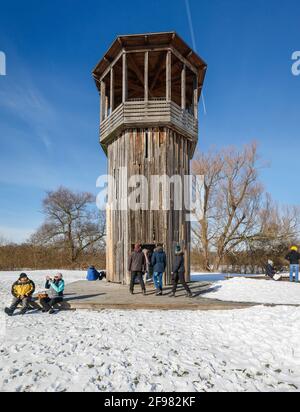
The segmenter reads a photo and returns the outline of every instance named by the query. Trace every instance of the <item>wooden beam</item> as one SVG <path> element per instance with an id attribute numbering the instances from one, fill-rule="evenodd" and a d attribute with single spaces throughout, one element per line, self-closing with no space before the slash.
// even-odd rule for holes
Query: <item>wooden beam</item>
<path id="1" fill-rule="evenodd" d="M 114 91 L 115 93 L 114 86 L 114 69 L 112 66 L 110 73 L 110 105 L 111 113 L 113 112 L 114 108 Z"/>
<path id="2" fill-rule="evenodd" d="M 171 101 L 172 82 L 171 76 L 172 60 L 172 52 L 170 51 L 167 52 L 166 61 L 166 99 L 167 101 Z"/>
<path id="3" fill-rule="evenodd" d="M 145 101 L 148 101 L 149 99 L 149 52 L 145 52 L 144 70 L 144 97 Z"/>
<path id="4" fill-rule="evenodd" d="M 182 110 L 185 110 L 186 108 L 186 66 L 184 65 L 182 70 L 181 77 L 181 106 Z"/>
<path id="5" fill-rule="evenodd" d="M 100 109 L 100 119 L 102 122 L 105 118 L 105 100 L 106 90 L 106 86 L 104 81 L 101 81 L 100 86 L 100 102 L 101 100 Z"/>
<path id="6" fill-rule="evenodd" d="M 125 52 L 124 51 L 122 58 L 122 102 L 125 103 L 128 97 L 128 75 L 127 60 L 127 56 Z"/>
<path id="7" fill-rule="evenodd" d="M 193 97 L 194 115 L 195 119 L 198 119 L 198 103 L 199 99 L 198 88 L 198 76 L 195 76 L 194 79 L 194 90 Z"/>
<path id="8" fill-rule="evenodd" d="M 105 96 L 105 118 L 107 118 L 109 114 L 109 100 L 108 96 Z"/>

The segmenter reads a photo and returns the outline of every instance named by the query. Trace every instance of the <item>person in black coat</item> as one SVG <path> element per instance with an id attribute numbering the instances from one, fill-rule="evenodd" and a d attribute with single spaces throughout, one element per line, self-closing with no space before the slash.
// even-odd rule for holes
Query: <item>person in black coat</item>
<path id="1" fill-rule="evenodd" d="M 290 263 L 290 282 L 293 282 L 294 278 L 294 273 L 295 275 L 295 281 L 298 282 L 299 280 L 299 267 L 300 255 L 298 252 L 298 248 L 297 246 L 293 246 L 292 245 L 291 250 L 286 256 L 285 259 L 289 261 Z"/>
<path id="2" fill-rule="evenodd" d="M 128 270 L 131 274 L 130 291 L 131 294 L 134 294 L 134 287 L 136 278 L 138 278 L 140 284 L 142 289 L 143 294 L 146 295 L 146 289 L 145 284 L 143 278 L 143 273 L 145 272 L 146 268 L 146 259 L 141 247 L 139 244 L 136 244 L 134 250 L 129 259 Z"/>
<path id="3" fill-rule="evenodd" d="M 175 297 L 176 292 L 177 288 L 179 282 L 181 282 L 187 293 L 187 297 L 193 297 L 192 293 L 190 289 L 185 280 L 185 269 L 184 254 L 179 245 L 178 247 L 177 245 L 173 264 L 172 275 L 172 280 L 173 286 L 172 291 L 170 297 Z"/>
<path id="4" fill-rule="evenodd" d="M 266 276 L 267 276 L 273 279 L 275 274 L 276 274 L 276 270 L 275 270 L 273 261 L 269 260 L 268 261 L 268 262 L 266 266 Z"/>

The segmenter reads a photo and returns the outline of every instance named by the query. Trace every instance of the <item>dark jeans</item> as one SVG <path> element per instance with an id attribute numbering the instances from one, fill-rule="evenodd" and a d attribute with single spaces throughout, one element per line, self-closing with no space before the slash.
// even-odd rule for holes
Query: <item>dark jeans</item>
<path id="1" fill-rule="evenodd" d="M 172 277 L 172 282 L 173 286 L 172 293 L 176 294 L 177 287 L 179 282 L 182 283 L 183 286 L 188 294 L 192 293 L 191 292 L 191 291 L 185 280 L 184 273 L 182 272 L 175 272 Z"/>
<path id="2" fill-rule="evenodd" d="M 22 310 L 24 313 L 27 309 L 28 310 L 30 302 L 31 302 L 31 297 L 24 297 L 23 299 L 14 297 L 11 305 L 9 309 L 13 312 L 14 312 L 19 304 L 23 305 L 22 306 Z"/>
<path id="3" fill-rule="evenodd" d="M 63 297 L 59 297 L 51 298 L 47 297 L 49 298 L 44 298 L 40 299 L 40 303 L 44 310 L 47 311 L 48 311 L 53 308 L 56 304 L 61 302 L 63 301 Z"/>
<path id="4" fill-rule="evenodd" d="M 141 272 L 134 271 L 132 272 L 131 273 L 131 278 L 130 287 L 130 291 L 132 292 L 134 291 L 134 287 L 136 279 L 137 277 L 138 279 L 142 289 L 142 291 L 144 291 L 146 290 L 143 278 L 143 273 Z"/>

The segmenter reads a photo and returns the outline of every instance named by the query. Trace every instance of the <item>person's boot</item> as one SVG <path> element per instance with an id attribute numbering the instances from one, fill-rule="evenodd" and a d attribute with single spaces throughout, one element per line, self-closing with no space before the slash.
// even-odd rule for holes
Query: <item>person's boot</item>
<path id="1" fill-rule="evenodd" d="M 19 315 L 25 315 L 27 311 L 27 308 L 23 308 L 19 313 Z"/>
<path id="2" fill-rule="evenodd" d="M 159 291 L 159 296 L 162 296 L 163 294 L 163 290 L 161 287 Z"/>
<path id="3" fill-rule="evenodd" d="M 51 308 L 48 313 L 50 314 L 54 314 L 55 312 L 56 311 L 52 308 Z"/>
<path id="4" fill-rule="evenodd" d="M 14 310 L 10 308 L 6 307 L 4 310 L 5 313 L 9 316 L 13 316 Z"/>
<path id="5" fill-rule="evenodd" d="M 143 295 L 146 296 L 146 290 L 144 288 L 143 293 Z"/>
<path id="6" fill-rule="evenodd" d="M 132 290 L 130 290 L 130 294 L 133 295 L 134 295 L 134 291 Z"/>
<path id="7" fill-rule="evenodd" d="M 171 292 L 169 296 L 171 298 L 175 298 L 176 297 L 174 292 Z"/>

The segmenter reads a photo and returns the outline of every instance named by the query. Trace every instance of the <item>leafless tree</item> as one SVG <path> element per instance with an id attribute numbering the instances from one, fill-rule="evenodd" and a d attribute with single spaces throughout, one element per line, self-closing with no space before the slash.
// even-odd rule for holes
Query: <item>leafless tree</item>
<path id="1" fill-rule="evenodd" d="M 65 187 L 61 187 L 56 191 L 47 192 L 47 195 L 43 202 L 43 212 L 46 218 L 45 222 L 31 238 L 30 242 L 36 245 L 40 245 L 66 249 L 68 252 L 68 260 L 72 263 L 76 262 L 83 252 L 95 247 L 99 248 L 103 247 L 105 240 L 105 229 L 106 225 L 104 212 L 96 210 L 95 199 L 91 193 L 75 193 Z"/>
<path id="2" fill-rule="evenodd" d="M 202 194 L 201 198 L 202 206 L 201 215 L 193 228 L 193 239 L 198 249 L 203 255 L 204 268 L 208 270 L 213 269 L 218 270 L 224 258 L 233 251 L 244 247 L 245 240 L 257 234 L 257 217 L 260 207 L 263 189 L 258 180 L 258 163 L 257 146 L 254 142 L 244 147 L 242 151 L 232 148 L 225 149 L 219 152 L 215 151 L 208 154 L 202 154 L 198 155 L 192 165 L 193 173 L 204 177 L 204 187 L 200 188 L 198 195 Z"/>

